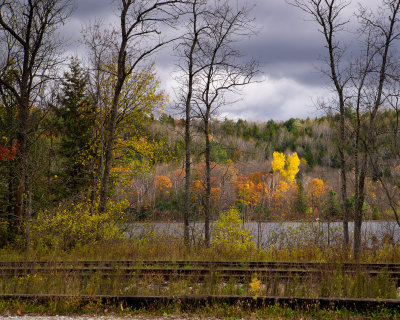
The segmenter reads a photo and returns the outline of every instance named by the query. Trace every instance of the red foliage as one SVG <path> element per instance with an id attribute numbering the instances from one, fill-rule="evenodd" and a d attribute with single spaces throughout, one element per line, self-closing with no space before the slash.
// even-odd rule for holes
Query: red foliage
<path id="1" fill-rule="evenodd" d="M 0 161 L 6 160 L 10 161 L 14 160 L 18 150 L 16 149 L 17 144 L 16 143 L 11 146 L 0 146 Z"/>

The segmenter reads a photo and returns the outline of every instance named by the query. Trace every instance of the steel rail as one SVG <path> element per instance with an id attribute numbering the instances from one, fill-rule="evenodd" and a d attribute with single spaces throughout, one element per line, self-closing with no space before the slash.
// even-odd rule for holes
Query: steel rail
<path id="1" fill-rule="evenodd" d="M 91 268 L 102 267 L 113 268 L 132 267 L 143 268 L 160 267 L 183 268 L 211 268 L 215 269 L 224 268 L 238 268 L 251 269 L 256 268 L 260 269 L 264 268 L 269 269 L 282 269 L 289 268 L 304 269 L 308 270 L 312 269 L 347 270 L 366 270 L 379 271 L 383 270 L 396 272 L 400 272 L 400 264 L 388 263 L 379 264 L 377 263 L 336 263 L 302 262 L 270 262 L 248 261 L 241 262 L 239 261 L 189 261 L 184 260 L 180 261 L 163 261 L 151 260 L 147 261 L 131 260 L 111 260 L 101 261 L 89 260 L 87 261 L 0 261 L 0 269 L 21 268 L 58 267 L 68 267 L 75 268 L 82 267 Z"/>
<path id="2" fill-rule="evenodd" d="M 100 276 L 104 278 L 113 278 L 117 277 L 123 279 L 149 277 L 157 277 L 166 280 L 191 278 L 199 281 L 203 281 L 212 277 L 227 280 L 233 278 L 250 279 L 256 275 L 260 278 L 273 278 L 288 279 L 297 277 L 310 279 L 308 278 L 320 279 L 324 276 L 334 276 L 338 273 L 344 275 L 354 275 L 361 274 L 370 277 L 376 277 L 382 274 L 387 275 L 389 279 L 400 283 L 400 272 L 396 271 L 386 271 L 351 269 L 342 270 L 330 269 L 298 269 L 294 268 L 288 269 L 246 268 L 171 268 L 153 267 L 149 268 L 135 267 L 121 267 L 117 268 L 105 267 L 48 267 L 26 268 L 17 267 L 11 268 L 3 268 L 0 268 L 0 278 L 4 278 L 9 279 L 13 277 L 23 277 L 29 275 L 39 275 L 71 277 L 89 277 L 93 275 Z"/>

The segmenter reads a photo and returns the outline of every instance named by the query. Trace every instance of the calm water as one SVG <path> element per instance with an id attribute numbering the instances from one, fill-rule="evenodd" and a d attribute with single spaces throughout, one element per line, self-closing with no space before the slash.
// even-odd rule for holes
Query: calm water
<path id="1" fill-rule="evenodd" d="M 295 246 L 310 242 L 331 244 L 343 240 L 343 228 L 341 222 L 328 223 L 324 222 L 264 222 L 259 224 L 255 222 L 244 223 L 244 227 L 252 233 L 254 241 L 265 247 L 270 245 L 285 246 Z M 369 245 L 378 244 L 388 240 L 400 244 L 400 228 L 395 221 L 368 221 L 362 223 L 362 238 L 363 242 Z M 172 237 L 183 237 L 183 223 L 177 223 L 155 222 L 157 223 L 131 223 L 127 228 L 126 236 L 137 238 L 146 237 L 150 234 L 159 237 L 165 236 Z M 204 236 L 204 224 L 201 222 L 190 222 L 190 229 L 191 237 L 198 241 Z M 349 223 L 350 236 L 352 237 L 354 227 L 354 223 Z"/>

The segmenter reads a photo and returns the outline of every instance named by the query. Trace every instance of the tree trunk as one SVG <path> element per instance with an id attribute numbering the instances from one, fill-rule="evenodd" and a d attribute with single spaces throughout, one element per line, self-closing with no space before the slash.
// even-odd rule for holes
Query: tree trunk
<path id="1" fill-rule="evenodd" d="M 355 185 L 356 189 L 356 202 L 354 216 L 354 243 L 353 252 L 355 261 L 358 262 L 360 258 L 361 248 L 361 231 L 363 216 L 363 208 L 365 196 L 365 183 L 367 164 L 367 155 L 365 154 L 363 159 L 362 166 L 360 172 L 359 177 L 356 177 L 357 184 Z"/>
<path id="2" fill-rule="evenodd" d="M 349 246 L 349 226 L 348 228 L 349 218 L 348 204 L 347 189 L 346 172 L 344 156 L 344 148 L 342 140 L 343 140 L 341 136 L 340 141 L 341 139 L 340 145 L 341 143 L 340 149 L 341 167 L 340 171 L 341 173 L 340 178 L 341 176 L 341 198 L 342 202 L 343 222 L 343 229 L 344 243 Z"/>
<path id="3" fill-rule="evenodd" d="M 31 249 L 30 226 L 31 228 L 32 212 L 33 211 L 32 204 L 32 185 L 30 180 L 27 176 L 26 179 L 26 191 L 27 195 L 26 204 L 26 243 L 28 251 L 32 250 Z"/>
<path id="4" fill-rule="evenodd" d="M 207 109 L 206 115 L 204 121 L 205 146 L 205 156 L 206 174 L 205 179 L 206 177 L 206 192 L 204 212 L 205 218 L 205 244 L 208 248 L 210 244 L 210 226 L 211 204 L 211 178 L 210 155 L 210 148 L 209 125 L 209 113 Z"/>
<path id="5" fill-rule="evenodd" d="M 122 84 L 118 83 L 116 89 L 113 100 L 113 104 L 111 109 L 110 120 L 108 126 L 108 135 L 105 148 L 105 158 L 104 169 L 103 174 L 101 178 L 100 195 L 99 212 L 105 212 L 107 208 L 107 202 L 109 194 L 109 181 L 110 173 L 112 165 L 113 157 L 113 151 L 115 139 L 116 120 L 117 118 L 119 97 L 121 92 Z"/>
<path id="6" fill-rule="evenodd" d="M 29 102 L 27 94 L 23 94 L 18 106 L 19 108 L 19 127 L 17 135 L 18 143 L 18 165 L 17 172 L 16 191 L 15 195 L 14 216 L 12 228 L 15 233 L 19 234 L 23 234 L 24 208 L 23 203 L 26 184 L 27 164 L 28 154 L 27 127 L 29 112 Z"/>
<path id="7" fill-rule="evenodd" d="M 189 223 L 190 201 L 190 191 L 191 175 L 190 177 L 191 171 L 191 157 L 190 130 L 191 119 L 190 116 L 190 106 L 191 94 L 188 93 L 188 97 L 186 103 L 186 108 L 185 131 L 185 192 L 184 215 L 184 243 L 187 248 L 190 244 L 189 233 Z M 191 87 L 189 85 L 189 91 L 191 91 Z"/>
<path id="8" fill-rule="evenodd" d="M 185 109 L 185 198 L 183 220 L 184 218 L 184 244 L 187 248 L 190 246 L 189 229 L 190 201 L 191 168 L 191 142 L 190 137 L 191 115 L 191 105 L 193 93 L 194 67 L 194 54 L 198 41 L 197 18 L 197 3 L 195 0 L 192 5 L 193 21 L 193 31 L 194 37 L 190 47 L 189 55 L 187 56 L 188 60 L 188 90 L 186 98 Z"/>
<path id="9" fill-rule="evenodd" d="M 339 141 L 340 169 L 341 177 L 341 197 L 342 201 L 343 223 L 343 230 L 344 242 L 347 247 L 349 244 L 349 233 L 348 224 L 349 220 L 348 209 L 347 184 L 346 162 L 345 155 L 345 143 L 346 139 L 345 126 L 345 105 L 344 101 L 343 92 L 337 81 L 335 82 L 338 93 L 340 106 L 340 118 Z"/>

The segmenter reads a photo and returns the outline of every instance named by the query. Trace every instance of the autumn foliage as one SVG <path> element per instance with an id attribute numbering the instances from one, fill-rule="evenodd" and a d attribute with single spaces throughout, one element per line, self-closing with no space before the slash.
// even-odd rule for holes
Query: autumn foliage
<path id="1" fill-rule="evenodd" d="M 318 178 L 314 178 L 308 185 L 307 190 L 307 197 L 312 208 L 313 213 L 317 216 L 319 212 L 322 205 L 323 200 L 328 190 L 327 185 L 326 187 L 323 181 L 323 180 Z"/>
<path id="2" fill-rule="evenodd" d="M 284 153 L 274 152 L 273 155 L 274 159 L 271 164 L 271 165 L 273 172 L 280 172 L 282 176 L 283 179 L 289 182 L 294 182 L 296 176 L 299 171 L 300 160 L 296 152 L 287 156 L 287 161 Z"/>
<path id="3" fill-rule="evenodd" d="M 17 153 L 17 149 L 15 145 L 11 146 L 0 146 L 0 161 L 4 161 L 6 160 L 10 161 L 15 160 L 15 157 Z"/>
<path id="4" fill-rule="evenodd" d="M 321 179 L 308 176 L 298 178 L 301 161 L 296 153 L 285 155 L 279 152 L 274 152 L 274 156 L 271 162 L 257 163 L 256 170 L 246 172 L 246 168 L 232 162 L 225 164 L 211 163 L 211 209 L 214 220 L 220 212 L 232 206 L 237 209 L 243 221 L 290 220 L 314 220 L 318 217 L 322 218 L 327 210 L 328 200 L 328 192 L 331 188 Z M 159 166 L 159 170 L 149 177 L 135 178 L 135 196 L 129 197 L 133 203 L 137 203 L 138 209 L 143 211 L 143 215 L 153 219 L 180 221 L 181 217 L 183 204 L 185 173 L 182 168 L 172 165 Z M 205 163 L 200 161 L 193 163 L 190 188 L 191 219 L 203 219 L 203 214 L 206 198 Z"/>
<path id="5" fill-rule="evenodd" d="M 234 184 L 237 198 L 237 202 L 241 204 L 243 210 L 247 210 L 247 216 L 257 212 L 264 212 L 263 219 L 267 218 L 266 214 L 270 214 L 270 217 L 279 217 L 283 215 L 288 216 L 294 211 L 294 204 L 297 193 L 297 185 L 295 182 L 295 178 L 299 170 L 300 161 L 296 153 L 289 155 L 287 161 L 284 154 L 277 152 L 273 152 L 274 159 L 271 163 L 272 174 L 264 171 L 256 171 L 251 173 L 247 176 L 241 176 L 235 180 Z"/>
<path id="6" fill-rule="evenodd" d="M 156 187 L 159 192 L 164 192 L 169 193 L 169 191 L 172 187 L 172 183 L 170 178 L 166 176 L 160 175 L 162 176 L 156 176 L 155 181 L 155 185 Z"/>
<path id="7" fill-rule="evenodd" d="M 246 205 L 250 205 L 254 206 L 259 202 L 261 197 L 262 187 L 261 180 L 259 183 L 255 183 L 250 177 L 240 176 L 235 182 L 235 189 L 237 194 L 237 198 L 239 202 L 241 202 Z"/>

